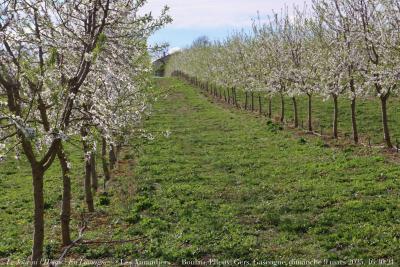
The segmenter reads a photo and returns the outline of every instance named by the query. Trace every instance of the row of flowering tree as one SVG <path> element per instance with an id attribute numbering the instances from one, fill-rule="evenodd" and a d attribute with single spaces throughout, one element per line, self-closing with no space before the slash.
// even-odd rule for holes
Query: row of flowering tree
<path id="1" fill-rule="evenodd" d="M 388 98 L 392 95 L 398 93 L 398 81 L 400 77 L 400 52 L 399 48 L 400 38 L 400 5 L 398 1 L 388 0 L 314 0 L 311 7 L 285 9 L 280 13 L 276 13 L 265 22 L 256 21 L 250 33 L 241 32 L 233 34 L 225 40 L 193 46 L 174 56 L 167 68 L 167 72 L 179 71 L 190 76 L 217 86 L 234 87 L 247 93 L 261 92 L 269 96 L 278 95 L 282 98 L 280 121 L 284 121 L 285 114 L 284 97 L 290 97 L 293 104 L 294 127 L 299 127 L 297 96 L 306 96 L 308 100 L 308 130 L 313 132 L 313 100 L 315 95 L 327 99 L 331 98 L 334 109 L 332 127 L 332 135 L 338 139 L 338 101 L 342 98 L 350 98 L 350 103 L 353 138 L 355 143 L 359 142 L 357 123 L 357 98 L 376 97 L 380 99 L 383 135 L 386 146 L 392 147 L 387 111 Z"/>
<path id="2" fill-rule="evenodd" d="M 147 39 L 149 35 L 170 21 L 166 7 L 158 19 L 139 11 L 147 1 L 119 0 L 78 0 L 64 1 L 42 0 L 0 0 L 0 159 L 5 161 L 12 151 L 20 150 L 31 166 L 34 201 L 34 228 L 32 258 L 32 265 L 39 266 L 43 255 L 44 231 L 44 174 L 57 159 L 61 165 L 63 190 L 60 221 L 61 225 L 63 246 L 70 245 L 71 189 L 70 164 L 67 152 L 64 148 L 66 143 L 79 138 L 82 144 L 82 152 L 85 158 L 85 198 L 89 212 L 94 210 L 92 191 L 97 189 L 97 181 L 95 155 L 97 143 L 101 143 L 102 164 L 106 181 L 110 178 L 110 170 L 115 163 L 117 150 L 134 130 L 148 110 L 149 104 L 148 88 L 151 65 L 148 54 Z"/>

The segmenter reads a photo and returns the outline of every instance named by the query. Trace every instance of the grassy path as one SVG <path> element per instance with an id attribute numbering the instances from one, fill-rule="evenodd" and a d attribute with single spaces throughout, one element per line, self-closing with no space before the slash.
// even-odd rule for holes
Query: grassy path
<path id="1" fill-rule="evenodd" d="M 107 195 L 96 194 L 96 213 L 90 215 L 88 227 L 84 233 L 84 240 L 134 240 L 125 243 L 80 245 L 71 250 L 69 258 L 104 259 L 158 259 L 181 265 L 183 259 L 254 260 L 327 259 L 336 260 L 393 258 L 400 265 L 400 168 L 377 152 L 351 146 L 345 150 L 327 146 L 317 138 L 306 136 L 300 137 L 290 132 L 281 130 L 278 126 L 244 112 L 229 109 L 212 103 L 193 88 L 173 79 L 159 79 L 156 86 L 170 93 L 156 103 L 153 115 L 144 125 L 148 139 L 139 138 L 132 141 L 132 148 L 126 148 L 120 158 L 119 166 L 107 188 Z M 26 259 L 30 253 L 32 226 L 31 180 L 26 161 L 6 161 L 0 169 L 0 259 L 9 257 Z M 56 258 L 59 254 L 59 206 L 62 192 L 59 167 L 56 163 L 46 175 L 46 234 L 45 257 Z M 85 206 L 82 191 L 82 156 L 79 149 L 70 147 L 73 170 L 73 210 L 72 231 L 75 238 Z"/>
<path id="2" fill-rule="evenodd" d="M 136 234 L 147 237 L 148 241 L 142 244 L 141 256 L 145 258 L 155 257 L 179 263 L 182 259 L 207 259 L 211 258 L 228 259 L 337 259 L 346 260 L 360 258 L 369 259 L 392 258 L 400 264 L 400 197 L 399 168 L 395 164 L 387 162 L 384 157 L 374 152 L 366 153 L 352 146 L 344 151 L 326 146 L 315 138 L 300 138 L 264 120 L 242 112 L 229 110 L 211 103 L 194 89 L 174 79 L 159 80 L 158 85 L 171 90 L 171 94 L 156 105 L 154 115 L 145 125 L 147 131 L 156 135 L 154 140 L 148 141 L 143 145 L 137 168 L 137 195 L 134 206 L 129 212 L 131 228 Z"/>

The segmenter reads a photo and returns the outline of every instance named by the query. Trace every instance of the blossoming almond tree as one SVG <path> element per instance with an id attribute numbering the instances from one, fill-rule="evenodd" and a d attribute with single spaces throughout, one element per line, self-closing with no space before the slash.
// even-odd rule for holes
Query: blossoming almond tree
<path id="1" fill-rule="evenodd" d="M 344 80 L 343 87 L 349 96 L 351 103 L 351 119 L 352 123 L 353 139 L 355 143 L 359 143 L 359 137 L 357 124 L 356 107 L 357 97 L 362 97 L 367 94 L 366 89 L 363 85 L 363 80 L 360 74 L 365 67 L 365 53 L 360 45 L 357 27 L 357 16 L 355 11 L 352 7 L 351 1 L 343 0 L 315 0 L 313 6 L 318 18 L 326 29 L 334 32 L 335 37 L 332 41 L 329 50 L 333 56 L 336 52 L 337 61 L 333 62 L 335 70 L 340 68 L 340 62 L 343 67 L 340 71 L 345 71 L 340 75 Z M 326 65 L 327 62 L 321 62 Z"/>
<path id="2" fill-rule="evenodd" d="M 276 86 L 271 86 L 270 82 L 273 75 L 276 62 L 273 60 L 271 55 L 275 46 L 280 46 L 277 44 L 272 44 L 273 42 L 270 37 L 269 29 L 259 21 L 259 23 L 254 22 L 253 25 L 254 42 L 255 50 L 254 56 L 256 56 L 258 64 L 257 65 L 258 80 L 261 94 L 268 98 L 268 106 L 267 115 L 270 119 L 272 116 L 272 98 L 276 91 Z"/>
<path id="3" fill-rule="evenodd" d="M 341 46 L 333 46 L 337 43 L 336 35 L 331 31 L 325 30 L 319 40 L 318 53 L 324 60 L 317 67 L 321 77 L 320 82 L 322 88 L 321 95 L 324 99 L 332 98 L 334 107 L 333 111 L 332 132 L 333 138 L 338 139 L 338 127 L 339 107 L 338 102 L 341 95 L 345 92 L 347 83 L 347 69 L 342 59 L 346 56 Z M 331 48 L 335 47 L 335 49 Z"/>
<path id="4" fill-rule="evenodd" d="M 357 15 L 358 19 L 357 22 L 359 37 L 363 49 L 367 55 L 366 69 L 364 75 L 368 85 L 374 88 L 376 95 L 380 100 L 381 106 L 382 124 L 384 139 L 388 148 L 392 148 L 392 144 L 388 122 L 387 103 L 390 96 L 398 87 L 398 80 L 400 76 L 399 59 L 399 50 L 400 32 L 398 26 L 398 19 L 399 3 L 395 1 L 360 0 L 351 3 L 351 7 Z"/>
<path id="5" fill-rule="evenodd" d="M 276 92 L 279 93 L 281 102 L 281 110 L 280 121 L 284 123 L 285 115 L 285 104 L 284 97 L 290 93 L 295 91 L 287 86 L 291 83 L 295 83 L 295 78 L 290 74 L 293 73 L 294 65 L 291 63 L 295 56 L 294 50 L 289 55 L 288 51 L 292 48 L 291 45 L 296 45 L 291 41 L 295 40 L 288 40 L 290 33 L 288 15 L 284 15 L 280 16 L 275 12 L 273 19 L 269 22 L 267 34 L 269 37 L 265 38 L 267 46 L 270 52 L 269 57 L 271 72 L 270 81 L 271 85 L 275 87 Z M 296 99 L 293 97 L 294 116 L 295 126 L 296 128 L 298 125 L 298 117 Z M 291 58 L 287 56 L 292 54 Z"/>

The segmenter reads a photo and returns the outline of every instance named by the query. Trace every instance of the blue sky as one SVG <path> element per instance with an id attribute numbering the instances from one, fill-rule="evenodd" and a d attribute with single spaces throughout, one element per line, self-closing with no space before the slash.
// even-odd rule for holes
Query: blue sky
<path id="1" fill-rule="evenodd" d="M 169 42 L 171 49 L 182 48 L 191 44 L 198 37 L 205 35 L 212 39 L 222 39 L 231 33 L 236 30 L 247 29 L 251 26 L 252 20 L 257 17 L 257 12 L 259 12 L 261 18 L 265 18 L 272 13 L 273 10 L 278 12 L 286 6 L 291 7 L 295 4 L 302 7 L 306 2 L 309 6 L 312 0 L 193 0 L 149 0 L 145 7 L 146 12 L 151 12 L 156 16 L 165 5 L 170 7 L 170 14 L 174 20 L 173 22 L 155 34 L 150 39 L 150 44 Z"/>

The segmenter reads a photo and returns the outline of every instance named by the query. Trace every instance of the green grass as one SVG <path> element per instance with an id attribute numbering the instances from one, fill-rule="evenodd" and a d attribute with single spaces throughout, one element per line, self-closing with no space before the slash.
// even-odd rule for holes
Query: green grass
<path id="1" fill-rule="evenodd" d="M 228 110 L 211 103 L 192 88 L 175 80 L 168 79 L 161 82 L 162 86 L 173 87 L 173 93 L 156 106 L 156 113 L 146 124 L 146 129 L 151 132 L 171 130 L 170 138 L 159 137 L 144 144 L 137 168 L 138 198 L 139 203 L 146 203 L 145 208 L 135 208 L 130 212 L 136 219 L 132 227 L 139 234 L 150 238 L 143 252 L 143 257 L 159 257 L 174 262 L 184 258 L 240 258 L 244 259 L 263 258 L 320 258 L 339 259 L 393 257 L 400 262 L 398 251 L 400 247 L 399 201 L 399 170 L 397 165 L 390 163 L 377 152 L 367 152 L 351 146 L 345 151 L 327 147 L 321 140 L 310 137 L 299 138 L 262 119 L 240 112 Z"/>
<path id="2" fill-rule="evenodd" d="M 72 250 L 70 256 L 89 258 L 160 259 L 180 264 L 182 259 L 270 259 L 329 259 L 333 260 L 393 258 L 398 264 L 400 245 L 400 168 L 376 150 L 369 150 L 353 146 L 343 149 L 328 145 L 318 138 L 307 135 L 300 136 L 266 120 L 244 112 L 226 108 L 213 103 L 193 88 L 177 80 L 168 78 L 157 80 L 158 87 L 170 92 L 154 106 L 154 115 L 144 124 L 145 130 L 155 138 L 137 138 L 124 150 L 119 167 L 106 195 L 96 198 L 98 212 L 91 217 L 84 239 L 126 240 L 131 239 L 136 241 L 115 245 L 78 246 Z M 29 255 L 31 236 L 31 182 L 28 170 L 23 163 L 7 162 L 1 167 L 0 192 L 1 213 L 0 230 L 0 257 Z M 61 183 L 56 165 L 46 177 L 46 202 L 51 206 L 47 211 L 48 225 L 46 243 L 56 255 L 60 238 L 51 234 L 58 231 L 58 209 Z M 81 189 L 82 178 L 79 153 L 74 153 L 74 207 L 83 205 Z M 79 213 L 75 212 L 74 228 L 75 234 Z"/>
<path id="3" fill-rule="evenodd" d="M 380 101 L 375 96 L 368 99 L 357 99 L 357 124 L 360 136 L 363 142 L 367 144 L 369 138 L 372 144 L 383 144 L 383 136 Z M 313 98 L 313 125 L 316 131 L 320 132 L 322 126 L 324 134 L 332 135 L 333 99 L 324 100 L 316 95 Z M 350 100 L 344 96 L 339 99 L 339 132 L 342 138 L 348 138 L 351 142 L 352 134 Z M 388 104 L 389 127 L 391 132 L 392 141 L 396 146 L 396 138 L 400 143 L 400 109 L 399 98 L 395 97 L 390 97 Z M 307 125 L 308 100 L 306 96 L 297 97 L 299 117 L 299 123 L 303 122 L 304 129 Z M 281 112 L 281 98 L 277 95 L 272 98 L 272 105 L 273 117 L 278 120 Z M 285 119 L 291 123 L 294 117 L 291 97 L 285 97 Z M 238 91 L 238 100 L 244 107 L 245 99 L 243 91 Z M 265 113 L 268 108 L 268 98 L 262 97 L 262 108 Z M 258 93 L 254 93 L 254 104 L 257 111 L 259 106 L 258 97 Z M 249 92 L 249 103 L 251 103 L 250 96 Z"/>

